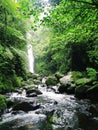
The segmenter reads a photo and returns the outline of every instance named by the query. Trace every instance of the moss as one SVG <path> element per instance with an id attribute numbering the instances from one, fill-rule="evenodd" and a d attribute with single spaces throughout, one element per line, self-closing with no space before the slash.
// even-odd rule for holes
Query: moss
<path id="1" fill-rule="evenodd" d="M 78 79 L 75 81 L 76 85 L 84 86 L 84 85 L 92 83 L 92 79 L 88 78 L 81 78 L 79 79 Z"/>
<path id="2" fill-rule="evenodd" d="M 83 78 L 83 73 L 79 71 L 73 71 L 72 74 L 72 78 L 74 82 L 78 80 L 77 79 Z"/>
<path id="3" fill-rule="evenodd" d="M 95 80 L 97 76 L 97 71 L 93 68 L 88 68 L 86 69 L 87 73 L 87 76 L 92 79 Z"/>
<path id="4" fill-rule="evenodd" d="M 52 76 L 49 76 L 46 80 L 46 85 L 49 85 L 47 86 L 52 85 L 57 85 L 58 81 L 57 81 L 56 77 Z"/>
<path id="5" fill-rule="evenodd" d="M 55 76 L 57 79 L 58 80 L 64 76 L 64 75 L 59 72 L 55 73 Z"/>

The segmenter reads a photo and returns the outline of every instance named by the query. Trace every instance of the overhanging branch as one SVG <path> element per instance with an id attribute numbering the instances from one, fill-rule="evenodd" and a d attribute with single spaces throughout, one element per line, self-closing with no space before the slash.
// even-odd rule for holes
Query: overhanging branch
<path id="1" fill-rule="evenodd" d="M 81 0 L 74 0 L 72 1 L 83 3 L 97 8 L 98 10 L 98 3 L 96 2 L 94 1 L 96 0 L 92 0 L 92 2 L 89 2 Z"/>

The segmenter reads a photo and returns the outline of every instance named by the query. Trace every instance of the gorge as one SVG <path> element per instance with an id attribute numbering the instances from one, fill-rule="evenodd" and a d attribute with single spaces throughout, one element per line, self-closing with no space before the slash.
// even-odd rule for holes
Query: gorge
<path id="1" fill-rule="evenodd" d="M 0 0 L 0 130 L 98 130 L 98 1 L 96 0 L 28 0 Z"/>

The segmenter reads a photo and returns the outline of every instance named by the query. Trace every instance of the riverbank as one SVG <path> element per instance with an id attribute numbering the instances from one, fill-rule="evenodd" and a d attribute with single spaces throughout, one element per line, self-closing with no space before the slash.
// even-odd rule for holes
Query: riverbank
<path id="1" fill-rule="evenodd" d="M 98 115 L 97 104 L 91 103 L 91 101 L 86 99 L 82 100 L 77 100 L 79 99 L 75 98 L 73 94 L 67 95 L 69 94 L 60 94 L 57 88 L 60 86 L 49 85 L 48 87 L 45 83 L 46 82 L 48 78 L 44 78 L 40 84 L 33 85 L 27 85 L 19 89 L 16 89 L 14 92 L 8 93 L 5 95 L 10 101 L 8 107 L 4 113 L 1 117 L 0 126 L 0 130 L 5 130 L 3 129 L 10 130 L 59 130 L 97 130 L 98 128 Z M 89 122 L 89 127 L 88 125 Z"/>
<path id="2" fill-rule="evenodd" d="M 38 90 L 38 85 L 42 84 L 43 88 L 45 86 L 47 86 L 47 88 L 55 92 L 55 93 L 59 93 L 64 94 L 62 93 L 72 94 L 78 99 L 89 99 L 93 102 L 98 103 L 98 86 L 97 75 L 92 74 L 94 75 L 88 76 L 92 72 L 89 72 L 89 74 L 84 74 L 80 72 L 74 71 L 75 72 L 70 72 L 66 75 L 65 75 L 58 73 L 57 73 L 53 75 L 44 77 L 43 75 L 29 73 L 27 76 L 27 80 L 22 82 L 22 87 L 20 88 L 14 88 L 16 89 L 12 91 L 14 92 L 17 91 L 15 92 L 24 93 L 21 91 L 25 90 L 27 92 L 25 92 L 27 97 L 36 97 L 39 93 L 39 95 L 42 94 L 41 91 Z M 7 108 L 9 106 L 10 102 L 8 99 L 7 101 L 4 95 L 0 95 L 0 108 L 1 112 Z"/>

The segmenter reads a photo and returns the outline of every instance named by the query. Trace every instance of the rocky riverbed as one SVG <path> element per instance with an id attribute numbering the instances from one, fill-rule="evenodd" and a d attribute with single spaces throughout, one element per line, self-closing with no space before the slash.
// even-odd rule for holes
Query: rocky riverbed
<path id="1" fill-rule="evenodd" d="M 12 106 L 2 115 L 0 123 L 0 130 L 97 130 L 98 128 L 98 115 L 97 104 L 90 104 L 92 103 L 88 100 L 78 100 L 72 95 L 63 94 L 59 94 L 55 93 L 52 89 L 48 89 L 45 87 L 41 87 L 41 85 L 39 85 L 39 91 L 43 92 L 42 93 L 42 94 L 31 97 L 27 97 L 26 94 L 27 93 L 18 94 L 20 93 L 12 93 L 10 96 L 14 103 L 13 102 L 14 105 Z"/>
<path id="2" fill-rule="evenodd" d="M 74 95 L 69 95 L 65 93 L 64 94 L 60 94 L 58 90 L 58 86 L 53 85 L 49 86 L 48 87 L 45 83 L 45 79 L 43 79 L 39 84 L 35 85 L 28 85 L 23 87 L 19 89 L 16 89 L 15 92 L 5 94 L 9 101 L 8 108 L 7 108 L 4 113 L 1 117 L 0 122 L 0 130 L 98 130 L 98 104 L 96 103 L 91 103 L 91 101 L 87 99 L 83 99 L 79 100 L 74 97 Z"/>

